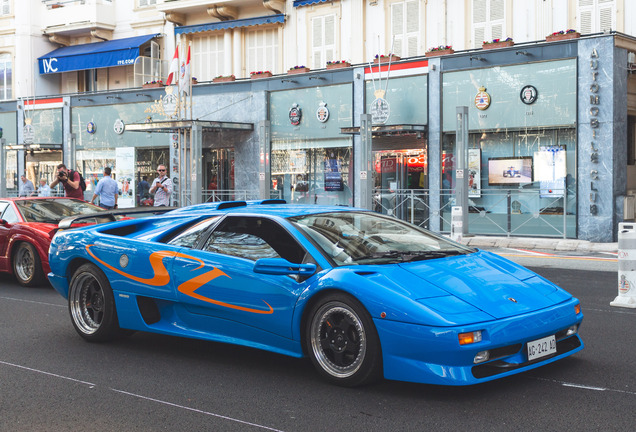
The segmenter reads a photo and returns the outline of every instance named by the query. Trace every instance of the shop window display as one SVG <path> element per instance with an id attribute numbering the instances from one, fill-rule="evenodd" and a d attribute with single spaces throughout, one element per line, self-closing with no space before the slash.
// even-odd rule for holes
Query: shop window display
<path id="1" fill-rule="evenodd" d="M 470 133 L 469 138 L 469 232 L 476 234 L 490 234 L 499 235 L 509 233 L 516 235 L 576 237 L 576 176 L 575 129 L 557 129 L 537 130 Z M 451 208 L 455 201 L 455 134 L 444 134 L 442 168 L 442 229 L 450 232 Z"/>
<path id="2" fill-rule="evenodd" d="M 351 147 L 339 147 L 337 148 L 324 148 L 289 150 L 273 150 L 271 156 L 271 167 L 272 189 L 271 196 L 285 199 L 289 202 L 303 204 L 343 205 L 351 206 L 353 202 L 349 165 L 351 158 Z"/>

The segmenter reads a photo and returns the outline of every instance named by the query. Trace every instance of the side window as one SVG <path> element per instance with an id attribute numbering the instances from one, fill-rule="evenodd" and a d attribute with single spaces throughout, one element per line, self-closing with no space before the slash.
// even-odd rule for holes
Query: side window
<path id="1" fill-rule="evenodd" d="M 216 216 L 211 218 L 205 219 L 193 225 L 172 237 L 167 243 L 171 245 L 190 248 L 195 248 L 206 233 L 208 228 L 218 220 L 221 216 Z"/>
<path id="2" fill-rule="evenodd" d="M 7 206 L 7 207 L 2 214 L 1 218 L 5 220 L 6 222 L 11 223 L 15 223 L 19 222 L 19 219 L 16 212 L 13 208 L 12 206 Z"/>
<path id="3" fill-rule="evenodd" d="M 306 252 L 288 232 L 275 222 L 267 218 L 251 217 L 227 217 L 214 231 L 203 247 L 206 251 L 234 256 L 251 260 L 255 260 L 263 258 L 274 258 L 281 257 L 293 263 L 302 263 Z"/>

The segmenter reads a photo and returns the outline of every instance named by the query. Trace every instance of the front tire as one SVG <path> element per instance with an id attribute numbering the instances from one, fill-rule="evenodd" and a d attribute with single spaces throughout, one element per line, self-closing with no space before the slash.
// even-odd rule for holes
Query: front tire
<path id="1" fill-rule="evenodd" d="M 73 325 L 80 336 L 89 342 L 100 342 L 112 340 L 119 336 L 121 332 L 118 323 L 113 293 L 108 280 L 102 271 L 95 264 L 88 263 L 79 267 L 73 275 L 70 283 L 68 300 L 70 314 Z"/>
<path id="2" fill-rule="evenodd" d="M 363 306 L 354 298 L 345 294 L 338 293 L 327 296 L 313 306 L 309 312 L 305 338 L 307 351 L 313 364 L 321 375 L 329 381 L 336 384 L 349 387 L 370 383 L 380 377 L 382 365 L 380 344 L 376 329 L 370 316 Z"/>
<path id="3" fill-rule="evenodd" d="M 36 249 L 31 243 L 22 242 L 17 245 L 17 248 L 13 254 L 12 260 L 13 272 L 19 284 L 26 287 L 32 287 L 37 286 L 43 283 L 44 277 L 41 261 Z"/>

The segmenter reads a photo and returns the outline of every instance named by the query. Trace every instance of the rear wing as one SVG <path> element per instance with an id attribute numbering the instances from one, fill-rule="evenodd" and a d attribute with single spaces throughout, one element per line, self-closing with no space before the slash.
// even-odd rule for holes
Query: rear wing
<path id="1" fill-rule="evenodd" d="M 148 207 L 125 209 L 121 209 L 107 210 L 103 212 L 85 215 L 78 215 L 65 218 L 60 221 L 55 232 L 62 230 L 69 229 L 74 225 L 90 219 L 95 219 L 97 224 L 112 222 L 128 217 L 133 218 L 141 217 L 145 215 L 156 215 L 165 213 L 177 209 L 177 207 L 162 207 Z"/>

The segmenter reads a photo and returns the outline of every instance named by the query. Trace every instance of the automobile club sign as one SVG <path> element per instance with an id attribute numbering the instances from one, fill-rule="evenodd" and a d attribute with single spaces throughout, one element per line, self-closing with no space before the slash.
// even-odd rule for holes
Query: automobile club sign
<path id="1" fill-rule="evenodd" d="M 289 112 L 289 118 L 292 125 L 296 126 L 300 124 L 302 117 L 302 111 L 300 107 L 299 107 L 297 103 L 294 103 L 290 109 Z"/>

